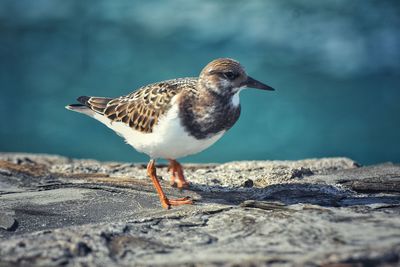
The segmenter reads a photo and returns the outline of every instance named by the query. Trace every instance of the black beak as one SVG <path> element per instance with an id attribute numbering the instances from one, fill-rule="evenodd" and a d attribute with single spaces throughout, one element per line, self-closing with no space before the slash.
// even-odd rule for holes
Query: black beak
<path id="1" fill-rule="evenodd" d="M 255 88 L 265 90 L 274 91 L 275 89 L 258 81 L 254 79 L 249 76 L 248 76 L 247 80 L 242 84 L 245 86 L 251 88 Z"/>

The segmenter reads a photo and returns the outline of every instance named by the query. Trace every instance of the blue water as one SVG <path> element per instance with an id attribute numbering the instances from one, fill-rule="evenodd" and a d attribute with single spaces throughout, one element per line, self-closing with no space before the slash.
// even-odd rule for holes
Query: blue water
<path id="1" fill-rule="evenodd" d="M 1 0 L 0 6 L 0 151 L 13 151 L 55 153 L 75 157 L 105 160 L 146 161 L 148 157 L 133 150 L 119 137 L 98 122 L 82 115 L 65 110 L 64 105 L 74 102 L 79 95 L 116 96 L 126 94 L 142 85 L 166 79 L 197 75 L 205 64 L 216 57 L 231 57 L 241 61 L 250 75 L 276 88 L 275 92 L 248 90 L 241 92 L 242 113 L 240 121 L 216 144 L 204 152 L 184 159 L 193 162 L 223 162 L 233 160 L 274 159 L 294 159 L 329 156 L 346 156 L 365 164 L 387 161 L 400 162 L 400 1 L 335 0 L 329 1 L 270 1 L 140 1 L 18 0 Z"/>

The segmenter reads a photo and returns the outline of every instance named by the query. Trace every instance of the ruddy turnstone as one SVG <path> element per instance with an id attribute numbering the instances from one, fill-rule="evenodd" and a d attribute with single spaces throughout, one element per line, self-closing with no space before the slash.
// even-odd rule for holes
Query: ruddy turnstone
<path id="1" fill-rule="evenodd" d="M 66 106 L 67 109 L 85 114 L 101 122 L 121 136 L 138 151 L 147 154 L 150 158 L 147 168 L 147 172 L 153 183 L 160 198 L 161 203 L 164 208 L 186 204 L 192 204 L 190 197 L 174 199 L 169 199 L 164 193 L 156 175 L 155 160 L 159 158 L 169 159 L 169 168 L 171 175 L 171 185 L 175 185 L 179 188 L 189 187 L 184 177 L 182 167 L 175 159 L 200 152 L 212 145 L 228 130 L 232 127 L 239 118 L 240 112 L 239 93 L 245 87 L 256 88 L 264 90 L 274 90 L 274 89 L 248 76 L 239 62 L 228 58 L 221 58 L 212 61 L 202 70 L 198 78 L 182 78 L 164 81 L 144 86 L 127 95 L 115 98 L 81 96 L 76 100 L 81 104 L 73 104 Z"/>

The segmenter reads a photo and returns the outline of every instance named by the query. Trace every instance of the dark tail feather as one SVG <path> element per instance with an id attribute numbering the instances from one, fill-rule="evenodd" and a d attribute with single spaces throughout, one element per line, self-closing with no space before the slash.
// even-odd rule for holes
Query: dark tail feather
<path id="1" fill-rule="evenodd" d="M 82 96 L 77 99 L 78 103 L 79 102 L 83 104 L 71 104 L 66 106 L 65 108 L 69 110 L 85 114 L 91 116 L 95 113 L 88 107 L 87 102 L 87 101 L 91 98 L 86 96 Z"/>
<path id="2" fill-rule="evenodd" d="M 82 104 L 86 106 L 88 105 L 88 102 L 91 97 L 85 96 L 81 96 L 77 98 L 77 101 Z"/>
<path id="3" fill-rule="evenodd" d="M 93 116 L 94 113 L 95 112 L 86 106 L 81 104 L 69 104 L 71 105 L 67 105 L 65 108 L 69 110 L 85 114 L 91 116 Z"/>
<path id="4" fill-rule="evenodd" d="M 101 114 L 103 114 L 104 110 L 107 106 L 108 102 L 110 102 L 113 98 L 98 97 L 81 96 L 77 98 L 77 100 L 80 104 L 73 104 L 66 106 L 67 109 L 78 112 L 86 114 L 92 116 L 95 112 Z"/>

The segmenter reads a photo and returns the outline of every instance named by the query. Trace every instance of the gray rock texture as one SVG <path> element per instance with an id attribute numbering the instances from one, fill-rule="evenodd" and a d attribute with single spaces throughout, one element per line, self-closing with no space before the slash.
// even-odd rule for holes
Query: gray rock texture
<path id="1" fill-rule="evenodd" d="M 163 186 L 169 196 L 191 196 L 195 201 L 195 205 L 177 207 L 169 210 L 162 209 L 143 164 L 133 164 L 71 159 L 59 156 L 3 153 L 0 157 L 0 266 L 222 266 L 400 266 L 400 165 L 390 163 L 363 167 L 348 158 L 330 158 L 293 161 L 258 161 L 232 162 L 224 164 L 185 164 L 186 174 L 191 183 L 190 190 L 180 191 L 169 186 L 167 166 L 158 165 L 158 175 L 163 178 Z"/>

